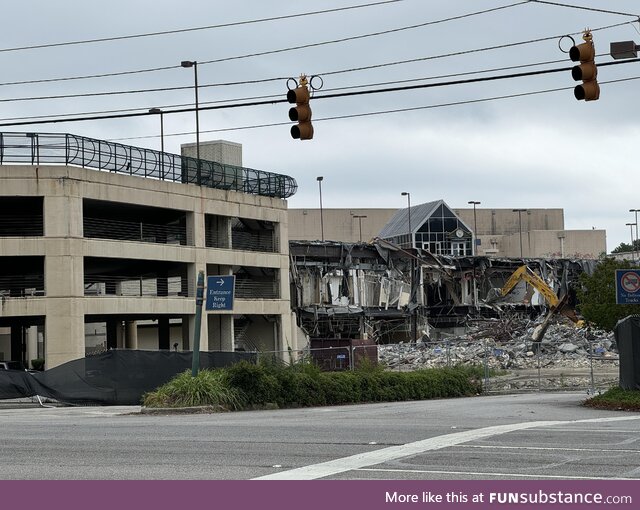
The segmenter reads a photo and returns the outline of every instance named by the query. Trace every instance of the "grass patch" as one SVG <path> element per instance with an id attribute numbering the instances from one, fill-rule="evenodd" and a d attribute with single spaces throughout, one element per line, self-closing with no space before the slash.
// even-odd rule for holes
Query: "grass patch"
<path id="1" fill-rule="evenodd" d="M 624 390 L 619 387 L 615 387 L 610 389 L 604 393 L 591 398 L 584 402 L 585 406 L 602 409 L 633 411 L 640 412 L 640 390 Z"/>
<path id="2" fill-rule="evenodd" d="M 144 395 L 143 402 L 144 407 L 174 407 L 217 406 L 229 410 L 264 408 L 276 405 L 280 407 L 302 407 L 374 402 L 416 400 L 468 396 L 482 393 L 482 367 L 461 366 L 452 368 L 423 369 L 411 372 L 388 372 L 378 365 L 367 365 L 353 371 L 335 372 L 323 372 L 313 364 L 303 363 L 288 365 L 277 362 L 261 362 L 256 364 L 243 361 L 226 368 L 201 371 L 195 379 L 188 370 L 155 391 Z"/>

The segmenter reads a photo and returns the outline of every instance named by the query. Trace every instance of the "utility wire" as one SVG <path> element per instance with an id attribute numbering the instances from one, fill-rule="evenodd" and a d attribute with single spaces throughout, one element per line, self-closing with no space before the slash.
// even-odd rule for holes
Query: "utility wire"
<path id="1" fill-rule="evenodd" d="M 558 39 L 567 35 L 578 35 L 583 33 L 581 31 L 569 34 L 557 35 L 534 39 L 461 51 L 431 56 L 359 67 L 325 72 L 316 74 L 323 76 L 327 76 L 381 68 L 386 67 L 464 55 L 507 48 Z M 157 92 L 192 89 L 194 86 L 178 86 L 174 87 L 163 87 L 159 88 L 101 92 L 59 95 L 25 97 L 21 98 L 8 98 L 0 99 L 0 102 L 10 102 L 44 100 L 89 97 Z M 215 87 L 225 85 L 236 85 L 242 83 L 249 83 L 251 82 L 231 82 L 222 84 L 211 84 L 199 85 L 199 88 Z M 627 22 L 592 29 L 591 32 L 603 30 L 627 24 Z M 254 80 L 250 83 L 256 83 L 266 81 L 283 80 L 287 78 L 282 77 L 280 78 L 271 78 L 263 80 Z"/>
<path id="2" fill-rule="evenodd" d="M 464 55 L 481 52 L 507 48 L 535 43 L 551 40 L 558 39 L 567 35 L 581 35 L 582 31 L 573 33 L 551 36 L 512 43 L 509 43 L 450 53 L 392 62 L 339 70 L 337 71 L 330 71 L 322 73 L 315 73 L 321 76 L 325 76 L 380 68 L 385 67 L 438 59 Z M 623 22 L 616 24 L 597 28 L 590 30 L 593 32 L 617 27 L 628 24 L 630 22 Z"/>
<path id="3" fill-rule="evenodd" d="M 198 62 L 200 64 L 205 64 L 218 63 L 247 58 L 268 55 L 295 50 L 303 49 L 356 40 L 399 32 L 457 20 L 496 11 L 510 8 L 528 3 L 530 0 L 524 0 L 519 2 L 507 5 L 474 12 L 433 21 L 426 22 L 398 28 L 355 36 L 308 44 L 267 51 L 253 53 Z"/>
<path id="4" fill-rule="evenodd" d="M 545 0 L 531 0 L 531 2 L 535 3 L 551 5 L 555 6 L 571 8 L 603 13 L 621 15 L 634 17 L 639 19 L 640 15 L 636 14 L 614 11 L 589 7 L 574 5 L 567 4 L 556 2 L 549 1 Z"/>
<path id="5" fill-rule="evenodd" d="M 468 13 L 456 16 L 409 26 L 399 27 L 394 29 L 344 38 L 297 46 L 278 49 L 255 53 L 240 55 L 205 61 L 198 61 L 198 65 L 204 65 L 253 57 L 279 53 L 343 42 L 377 36 L 432 25 L 479 15 L 528 3 L 531 0 L 523 0 L 523 1 L 490 9 Z M 161 71 L 180 68 L 180 64 L 171 66 L 157 67 L 128 71 L 59 78 L 19 81 L 0 83 L 1 86 L 29 84 L 97 78 L 110 77 Z"/>
<path id="6" fill-rule="evenodd" d="M 572 67 L 559 68 L 485 77 L 481 77 L 462 80 L 396 87 L 330 94 L 315 96 L 313 100 L 365 95 L 421 89 L 456 85 L 501 80 L 562 72 L 570 71 Z M 96 120 L 137 117 L 159 114 L 148 112 L 126 113 L 111 115 L 82 117 L 70 119 L 61 119 L 7 123 L 1 123 L 0 127 L 57 123 Z M 274 99 L 263 101 L 257 101 L 202 107 L 197 111 L 204 111 L 279 104 L 289 102 L 285 99 Z M 600 67 L 640 62 L 640 58 L 635 58 L 599 64 Z M 196 108 L 182 108 L 163 112 L 163 114 L 194 112 Z"/>
<path id="7" fill-rule="evenodd" d="M 162 92 L 182 90 L 190 90 L 194 88 L 191 84 L 187 86 L 161 87 L 157 88 L 110 91 L 42 96 L 35 96 L 16 98 L 0 98 L 0 103 L 5 102 L 15 102 L 44 100 L 63 99 L 90 97 L 147 93 Z M 538 64 L 525 64 L 517 66 L 498 68 L 493 70 L 500 70 L 527 67 L 534 65 L 543 65 L 550 63 L 562 62 L 562 59 L 557 61 L 551 61 Z M 480 72 L 491 72 L 492 70 L 481 71 L 452 74 L 420 79 L 435 79 L 453 76 L 459 76 L 473 74 Z M 272 81 L 283 81 L 287 78 L 270 78 L 263 80 L 255 80 L 251 82 L 235 82 L 238 83 L 252 83 Z M 197 87 L 200 89 L 221 86 L 215 82 L 214 84 L 202 84 Z M 347 71 L 337 71 L 324 73 L 323 76 L 345 72 L 352 72 L 352 70 Z M 439 55 L 441 56 L 425 57 L 425 59 L 438 58 L 442 58 L 448 55 Z M 468 50 L 472 52 L 485 50 L 480 49 L 478 50 Z M 381 64 L 384 65 L 396 65 L 400 63 L 394 63 L 392 64 Z M 414 79 L 409 81 L 418 81 L 418 79 Z M 355 87 L 344 87 L 347 88 L 357 88 Z"/>
<path id="8" fill-rule="evenodd" d="M 516 69 L 561 63 L 565 62 L 566 59 L 548 61 L 485 69 L 440 75 L 416 78 L 363 84 L 332 88 L 327 90 L 328 92 L 332 91 L 347 90 L 369 87 L 404 83 L 419 82 L 423 81 L 448 78 Z M 70 117 L 113 113 L 147 111 L 149 107 L 137 107 L 133 108 L 59 114 L 52 114 L 22 117 L 0 118 L 0 122 Z M 200 103 L 203 105 L 215 104 L 227 102 L 235 102 L 247 100 L 262 99 L 270 97 L 276 97 L 273 95 L 237 98 L 204 102 Z M 192 105 L 194 103 L 184 103 L 182 104 L 162 105 L 157 107 L 161 109 L 184 107 Z M 286 78 L 277 78 L 281 81 Z M 259 81 L 271 81 L 271 79 Z M 210 86 L 214 86 L 218 84 L 211 84 Z M 603 55 L 595 55 L 598 57 Z"/>
<path id="9" fill-rule="evenodd" d="M 360 113 L 318 118 L 314 118 L 312 122 L 318 122 L 380 115 L 438 108 L 465 105 L 507 99 L 550 93 L 555 92 L 572 90 L 573 86 L 556 88 L 497 96 L 428 105 Z M 200 133 L 215 133 L 240 130 L 291 125 L 291 122 L 279 122 L 277 123 L 270 123 L 241 126 L 200 131 Z M 149 135 L 145 136 L 111 139 L 108 141 L 122 141 L 158 138 L 160 135 Z M 639 80 L 640 76 L 599 82 L 602 84 L 610 84 L 635 80 Z M 193 131 L 188 132 L 170 133 L 164 135 L 164 137 L 171 137 L 193 135 Z"/>
<path id="10" fill-rule="evenodd" d="M 275 21 L 297 18 L 364 8 L 400 2 L 405 0 L 384 0 L 376 2 L 322 10 L 301 13 L 248 20 L 221 24 L 170 30 L 118 36 L 53 43 L 7 48 L 0 49 L 0 53 L 68 46 L 96 43 L 157 36 L 199 31 L 231 27 Z"/>

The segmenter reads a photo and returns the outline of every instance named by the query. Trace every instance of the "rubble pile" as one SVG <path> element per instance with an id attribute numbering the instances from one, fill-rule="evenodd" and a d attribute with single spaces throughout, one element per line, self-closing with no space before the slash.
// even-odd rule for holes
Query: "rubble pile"
<path id="1" fill-rule="evenodd" d="M 530 339 L 537 322 L 511 318 L 502 320 L 484 321 L 469 328 L 468 332 L 461 336 L 451 336 L 435 342 L 424 338 L 416 343 L 404 343 L 379 346 L 379 360 L 390 369 L 404 370 L 448 366 L 459 364 L 485 364 L 495 370 L 533 369 L 544 368 L 588 368 L 598 363 L 617 367 L 618 354 L 613 333 L 592 329 L 578 328 L 572 323 L 559 321 L 550 325 L 541 343 L 536 344 Z"/>

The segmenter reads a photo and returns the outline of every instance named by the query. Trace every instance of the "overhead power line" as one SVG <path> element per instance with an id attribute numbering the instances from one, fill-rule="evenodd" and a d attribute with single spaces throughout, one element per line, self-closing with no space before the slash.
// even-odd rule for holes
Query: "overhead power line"
<path id="1" fill-rule="evenodd" d="M 411 59 L 357 67 L 325 72 L 316 74 L 323 76 L 327 76 L 394 66 L 458 56 L 519 46 L 557 39 L 567 35 L 579 35 L 583 32 L 550 36 L 522 41 L 460 51 Z M 86 93 L 8 98 L 0 99 L 0 102 L 12 102 L 46 100 L 104 96 L 173 91 L 178 90 L 185 90 L 193 88 L 192 86 L 177 86 L 146 89 L 94 92 Z M 241 82 L 230 82 L 198 85 L 201 88 L 266 82 L 288 79 L 284 77 L 279 77 Z M 603 30 L 627 24 L 627 22 L 591 29 L 592 32 Z"/>
<path id="2" fill-rule="evenodd" d="M 240 55 L 199 62 L 199 64 L 205 64 L 218 63 L 247 58 L 274 54 L 284 52 L 321 46 L 356 40 L 405 31 L 467 18 L 510 8 L 529 3 L 529 0 L 524 0 L 512 4 L 473 12 L 432 21 L 381 31 L 331 40 L 317 43 L 313 43 L 279 49 Z"/>
<path id="3" fill-rule="evenodd" d="M 481 52 L 507 48 L 519 46 L 558 39 L 567 35 L 582 35 L 582 31 L 573 33 L 550 36 L 511 43 L 510 43 L 454 52 L 432 56 L 415 58 L 406 60 L 371 65 L 326 72 L 317 74 L 323 76 L 375 69 L 385 67 L 405 64 L 451 57 L 455 56 L 459 56 Z M 591 29 L 592 32 L 613 28 L 628 24 L 628 22 L 623 22 L 617 24 Z"/>
<path id="4" fill-rule="evenodd" d="M 344 97 L 413 90 L 474 83 L 525 77 L 569 71 L 572 67 L 559 68 L 526 72 L 475 78 L 460 80 L 388 88 L 330 94 L 316 95 L 314 100 Z M 88 116 L 69 119 L 59 119 L 5 123 L 1 123 L 0 127 L 47 124 L 66 122 L 71 122 L 138 117 L 152 115 L 157 115 L 157 113 L 152 113 L 148 112 L 127 113 L 108 115 Z M 257 101 L 210 106 L 198 108 L 199 111 L 203 111 L 238 108 L 288 103 L 287 99 L 272 99 L 264 101 Z M 640 62 L 640 58 L 615 61 L 601 64 L 600 67 Z M 195 111 L 195 108 L 183 108 L 164 111 L 163 114 L 185 113 Z"/>
<path id="5" fill-rule="evenodd" d="M 572 86 L 567 87 L 563 87 L 496 96 L 428 105 L 376 111 L 342 115 L 329 117 L 314 118 L 313 123 L 317 122 L 382 115 L 439 108 L 472 104 L 537 95 L 555 92 L 573 90 Z M 291 122 L 280 122 L 276 123 L 269 123 L 240 126 L 199 131 L 202 133 L 216 133 L 241 130 L 283 126 L 291 125 Z M 146 139 L 158 138 L 160 135 L 141 136 L 112 139 L 108 141 L 122 141 Z M 611 84 L 629 81 L 640 80 L 640 76 L 599 82 L 602 84 Z M 164 137 L 184 136 L 193 135 L 193 131 L 188 132 L 170 133 L 165 133 Z"/>
<path id="6" fill-rule="evenodd" d="M 519 46 L 557 39 L 567 35 L 579 35 L 583 32 L 550 36 L 522 41 L 460 51 L 405 60 L 389 62 L 339 70 L 315 73 L 322 76 L 327 76 L 381 68 L 452 57 Z M 94 92 L 86 93 L 8 98 L 0 99 L 0 102 L 13 102 L 47 100 L 118 95 L 126 95 L 144 93 L 162 92 L 180 90 L 185 90 L 193 88 L 192 86 L 177 86 L 173 87 L 164 87 L 145 89 Z M 199 88 L 218 87 L 245 84 L 252 84 L 286 80 L 287 76 L 254 80 L 216 83 L 199 85 Z M 625 22 L 592 29 L 592 32 L 617 27 L 629 23 Z M 0 82 L 0 86 L 7 85 Z M 168 68 L 156 68 L 160 69 L 170 69 Z M 171 68 L 182 66 L 172 66 Z M 16 84 L 20 82 L 12 82 Z"/>
<path id="7" fill-rule="evenodd" d="M 567 59 L 549 61 L 508 66 L 455 73 L 399 80 L 395 80 L 346 86 L 327 89 L 327 92 L 342 90 L 348 90 L 361 88 L 404 83 L 420 82 L 424 81 L 464 76 L 532 67 L 562 63 Z M 45 114 L 22 117 L 0 118 L 0 122 L 43 119 L 47 119 L 115 113 L 148 111 L 149 106 L 141 107 L 97 111 L 81 112 L 58 114 Z M 277 96 L 271 95 L 226 99 L 204 102 L 199 103 L 203 105 L 218 104 L 228 102 L 235 102 L 258 99 L 263 99 Z M 194 103 L 182 103 L 180 104 L 162 105 L 156 106 L 161 109 L 187 107 Z M 276 79 L 264 79 L 266 80 L 255 80 L 264 82 Z M 285 78 L 277 78 L 282 82 Z M 211 84 L 207 86 L 215 86 L 218 84 Z"/>
<path id="8" fill-rule="evenodd" d="M 109 37 L 41 44 L 0 49 L 0 52 L 11 52 L 86 44 L 117 41 L 130 39 L 151 37 L 215 29 L 232 27 L 253 24 L 297 18 L 344 11 L 365 8 L 387 4 L 402 2 L 403 0 L 383 0 L 381 1 L 336 8 L 320 10 L 288 15 L 284 15 L 212 25 L 143 33 Z"/>
<path id="9" fill-rule="evenodd" d="M 537 3 L 550 5 L 569 8 L 584 10 L 595 12 L 628 16 L 632 17 L 639 18 L 639 14 L 635 14 L 609 10 L 590 7 L 582 6 L 567 4 L 545 0 L 530 0 L 534 3 Z"/>
<path id="10" fill-rule="evenodd" d="M 338 39 L 331 40 L 314 43 L 240 55 L 205 61 L 198 61 L 198 65 L 205 65 L 241 59 L 280 53 L 308 48 L 315 47 L 373 37 L 452 21 L 510 8 L 527 3 L 531 0 L 524 0 L 519 2 L 507 5 L 484 10 L 467 13 L 460 15 L 397 28 Z M 120 76 L 162 71 L 180 68 L 180 64 L 179 65 L 166 66 L 126 71 L 79 76 L 31 80 L 16 81 L 0 83 L 0 86 L 46 83 L 61 81 L 66 81 Z"/>

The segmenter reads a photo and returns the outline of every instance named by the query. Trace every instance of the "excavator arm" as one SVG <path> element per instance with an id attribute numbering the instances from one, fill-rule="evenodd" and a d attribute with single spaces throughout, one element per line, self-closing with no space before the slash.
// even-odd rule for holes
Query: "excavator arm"
<path id="1" fill-rule="evenodd" d="M 501 294 L 504 298 L 522 279 L 527 282 L 542 294 L 552 308 L 557 307 L 560 301 L 553 290 L 549 287 L 545 281 L 527 266 L 523 265 L 518 268 L 509 278 L 501 290 Z"/>
<path id="2" fill-rule="evenodd" d="M 527 266 L 523 265 L 518 268 L 509 278 L 501 290 L 502 297 L 506 296 L 521 280 L 526 281 L 543 295 L 549 304 L 549 312 L 541 324 L 535 328 L 532 336 L 533 342 L 540 342 L 544 336 L 552 318 L 557 313 L 561 313 L 577 324 L 580 322 L 573 309 L 566 305 L 568 296 L 559 299 L 551 287 L 539 276 Z"/>

